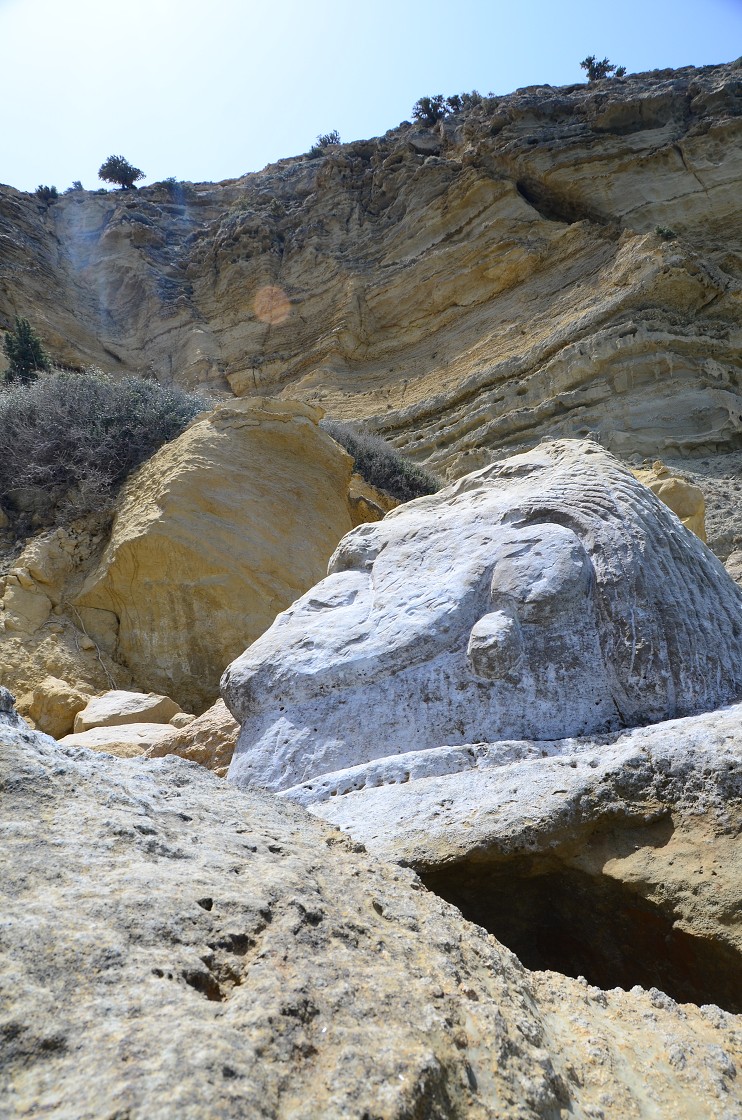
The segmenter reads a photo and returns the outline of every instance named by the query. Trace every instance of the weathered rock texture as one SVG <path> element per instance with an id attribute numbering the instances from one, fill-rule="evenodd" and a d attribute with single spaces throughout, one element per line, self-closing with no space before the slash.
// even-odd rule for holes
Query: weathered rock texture
<path id="1" fill-rule="evenodd" d="M 161 757 L 167 754 L 174 754 L 191 761 L 196 762 L 222 777 L 226 775 L 234 752 L 239 732 L 239 726 L 221 699 L 186 726 L 155 744 L 146 752 L 149 757 Z"/>
<path id="2" fill-rule="evenodd" d="M 742 594 L 710 551 L 620 463 L 595 444 L 585 441 L 558 441 L 474 473 L 443 491 L 390 512 L 382 523 L 355 528 L 337 547 L 326 578 L 289 608 L 224 674 L 222 695 L 243 727 L 229 778 L 279 790 L 372 760 L 449 744 L 486 743 L 504 739 L 551 739 L 605 732 L 716 708 L 742 695 Z"/>
<path id="3" fill-rule="evenodd" d="M 159 754 L 165 754 L 175 735 L 174 729 L 167 724 L 140 722 L 119 725 L 95 727 L 61 737 L 59 741 L 64 747 L 80 747 L 93 751 L 98 751 L 124 758 L 129 758 L 142 756 L 160 747 Z"/>
<path id="4" fill-rule="evenodd" d="M 742 1004 L 742 704 L 721 710 L 601 737 L 545 742 L 508 742 L 451 747 L 404 755 L 308 782 L 287 793 L 377 852 L 413 866 L 430 886 L 515 950 L 526 965 L 585 976 L 600 987 L 654 985 L 682 1000 L 713 1001 L 739 1013 Z"/>
<path id="5" fill-rule="evenodd" d="M 732 452 L 690 460 L 671 459 L 667 465 L 677 474 L 703 491 L 705 506 L 705 527 L 709 546 L 722 561 L 726 562 L 731 553 L 742 548 L 742 452 Z"/>
<path id="6" fill-rule="evenodd" d="M 200 1119 L 206 1116 L 343 1120 L 348 1116 L 438 1120 L 555 1120 L 559 1116 L 726 1120 L 741 1111 L 742 1021 L 714 1007 L 679 1007 L 658 990 L 604 993 L 584 982 L 526 972 L 505 948 L 424 889 L 411 871 L 377 863 L 299 808 L 258 792 L 245 795 L 180 760 L 124 762 L 61 749 L 47 739 L 4 727 L 0 755 L 4 834 L 0 849 L 3 953 L 0 959 L 0 1097 L 7 1118 L 53 1115 L 59 1120 L 98 1120 L 103 1116 Z"/>
<path id="7" fill-rule="evenodd" d="M 110 656 L 115 652 L 117 619 L 111 612 L 76 608 L 72 602 L 86 574 L 97 559 L 108 531 L 92 519 L 41 533 L 27 542 L 20 552 L 4 541 L 0 556 L 0 680 L 18 696 L 18 710 L 40 730 L 58 737 L 72 731 L 75 714 L 84 708 L 90 696 L 111 688 L 132 686 L 132 673 Z"/>
<path id="8" fill-rule="evenodd" d="M 352 524 L 348 495 L 353 460 L 316 425 L 321 412 L 304 404 L 254 399 L 224 404 L 197 420 L 177 439 L 163 447 L 125 486 L 106 552 L 75 601 L 79 609 L 109 612 L 117 621 L 117 655 L 149 688 L 164 692 L 190 711 L 201 711 L 218 697 L 218 679 L 226 664 L 268 627 L 277 613 L 323 576 L 333 548 Z"/>
<path id="9" fill-rule="evenodd" d="M 17 311 L 30 316 L 59 360 L 125 371 L 152 368 L 160 377 L 247 394 L 282 394 L 321 402 L 334 416 L 366 418 L 411 454 L 457 476 L 542 437 L 597 433 L 612 451 L 650 457 L 710 453 L 740 445 L 742 218 L 738 185 L 742 174 L 742 71 L 735 65 L 660 71 L 564 88 L 533 86 L 451 116 L 429 131 L 405 124 L 378 139 L 343 145 L 319 159 L 297 157 L 223 184 L 155 186 L 128 193 L 75 192 L 49 207 L 11 188 L 0 191 L 0 318 L 7 325 Z"/>

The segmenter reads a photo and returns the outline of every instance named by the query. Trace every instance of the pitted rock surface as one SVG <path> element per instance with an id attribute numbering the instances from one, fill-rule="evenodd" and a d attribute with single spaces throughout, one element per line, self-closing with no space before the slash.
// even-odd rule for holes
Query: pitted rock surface
<path id="1" fill-rule="evenodd" d="M 590 441 L 558 441 L 476 472 L 441 492 L 390 512 L 382 523 L 357 527 L 342 540 L 330 562 L 328 577 L 290 607 L 224 674 L 222 695 L 243 727 L 229 774 L 232 781 L 280 790 L 381 759 L 448 746 L 515 740 L 554 740 L 609 732 L 718 708 L 742 695 L 742 594 L 713 554 L 618 461 Z"/>
<path id="2" fill-rule="evenodd" d="M 297 806 L 260 792 L 242 793 L 183 760 L 127 761 L 61 748 L 46 737 L 4 726 L 0 728 L 0 786 L 3 838 L 0 848 L 0 1101 L 7 1120 L 49 1115 L 57 1120 L 172 1119 L 338 1120 L 360 1116 L 399 1120 L 551 1120 L 568 1115 L 633 1120 L 729 1120 L 741 1110 L 742 1020 L 715 1007 L 680 1007 L 658 990 L 603 992 L 583 981 L 526 972 L 510 952 L 421 885 L 412 871 L 379 863 Z"/>

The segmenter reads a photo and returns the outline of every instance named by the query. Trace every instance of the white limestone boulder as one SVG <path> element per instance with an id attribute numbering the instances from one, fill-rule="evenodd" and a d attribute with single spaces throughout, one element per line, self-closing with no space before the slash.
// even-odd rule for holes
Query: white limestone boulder
<path id="1" fill-rule="evenodd" d="M 231 781 L 282 790 L 376 760 L 447 746 L 596 735 L 715 709 L 742 696 L 742 593 L 712 553 L 617 460 L 589 440 L 550 443 L 472 474 L 436 494 L 393 510 L 381 523 L 360 526 L 345 536 L 330 561 L 328 577 L 292 605 L 223 675 L 223 696 L 242 729 L 229 774 Z"/>

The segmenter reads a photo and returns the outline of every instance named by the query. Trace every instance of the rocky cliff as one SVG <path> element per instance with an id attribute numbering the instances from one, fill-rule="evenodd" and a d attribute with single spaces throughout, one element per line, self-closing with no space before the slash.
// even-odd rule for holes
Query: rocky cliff
<path id="1" fill-rule="evenodd" d="M 406 123 L 379 139 L 332 147 L 220 185 L 162 183 L 137 192 L 72 192 L 53 204 L 0 187 L 0 329 L 18 312 L 31 318 L 57 360 L 197 385 L 223 400 L 129 477 L 113 511 L 21 539 L 20 526 L 0 513 L 0 682 L 19 691 L 19 711 L 62 744 L 28 729 L 0 688 L 1 874 L 0 1111 L 14 1117 L 363 1117 L 367 1120 L 739 1117 L 742 930 L 740 919 L 740 591 L 685 523 L 709 542 L 742 584 L 742 487 L 740 155 L 742 68 L 732 65 L 639 75 L 561 89 L 535 87 L 480 101 L 427 129 Z M 452 485 L 370 526 L 392 503 L 351 479 L 351 459 L 318 425 L 322 407 L 333 417 L 362 419 Z M 229 782 L 223 782 L 240 727 L 215 694 L 220 670 L 252 641 L 225 676 L 225 696 L 242 725 Z M 595 441 L 534 446 L 544 437 L 589 436 Z"/>
<path id="2" fill-rule="evenodd" d="M 742 68 L 730 65 L 635 75 L 565 88 L 529 87 L 506 97 L 490 98 L 427 129 L 405 123 L 380 138 L 326 149 L 322 156 L 297 156 L 240 179 L 217 184 L 160 184 L 135 192 L 72 192 L 50 206 L 10 188 L 0 189 L 0 325 L 19 312 L 32 318 L 58 360 L 75 365 L 96 363 L 112 371 L 152 370 L 158 377 L 239 394 L 283 395 L 319 402 L 334 416 L 365 418 L 413 456 L 455 476 L 547 435 L 598 435 L 608 448 L 623 455 L 706 454 L 738 447 L 742 438 L 740 375 L 742 252 L 739 182 L 742 171 Z"/>

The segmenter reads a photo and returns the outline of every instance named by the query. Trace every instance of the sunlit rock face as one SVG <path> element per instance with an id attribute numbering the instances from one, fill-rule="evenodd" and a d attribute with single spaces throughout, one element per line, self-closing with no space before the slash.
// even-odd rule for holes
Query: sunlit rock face
<path id="1" fill-rule="evenodd" d="M 361 526 L 344 537 L 329 564 L 329 576 L 296 602 L 224 673 L 223 694 L 242 729 L 229 777 L 242 785 L 253 782 L 280 790 L 341 769 L 442 744 L 489 743 L 507 739 L 546 740 L 611 731 L 711 709 L 742 695 L 742 594 L 716 559 L 662 504 L 607 452 L 589 441 L 557 441 L 472 474 L 437 494 L 396 509 L 379 524 Z"/>
<path id="2" fill-rule="evenodd" d="M 152 370 L 160 380 L 246 396 L 281 396 L 319 404 L 334 418 L 363 419 L 412 457 L 452 480 L 507 454 L 525 450 L 542 438 L 593 437 L 621 457 L 704 457 L 740 447 L 742 440 L 742 87 L 739 64 L 629 74 L 625 79 L 562 86 L 538 85 L 484 100 L 425 129 L 407 122 L 378 138 L 330 147 L 319 159 L 300 155 L 224 183 L 154 184 L 135 191 L 74 191 L 44 208 L 35 196 L 0 186 L 0 329 L 8 329 L 19 309 L 29 318 L 58 362 L 72 366 L 98 365 L 116 375 Z"/>

